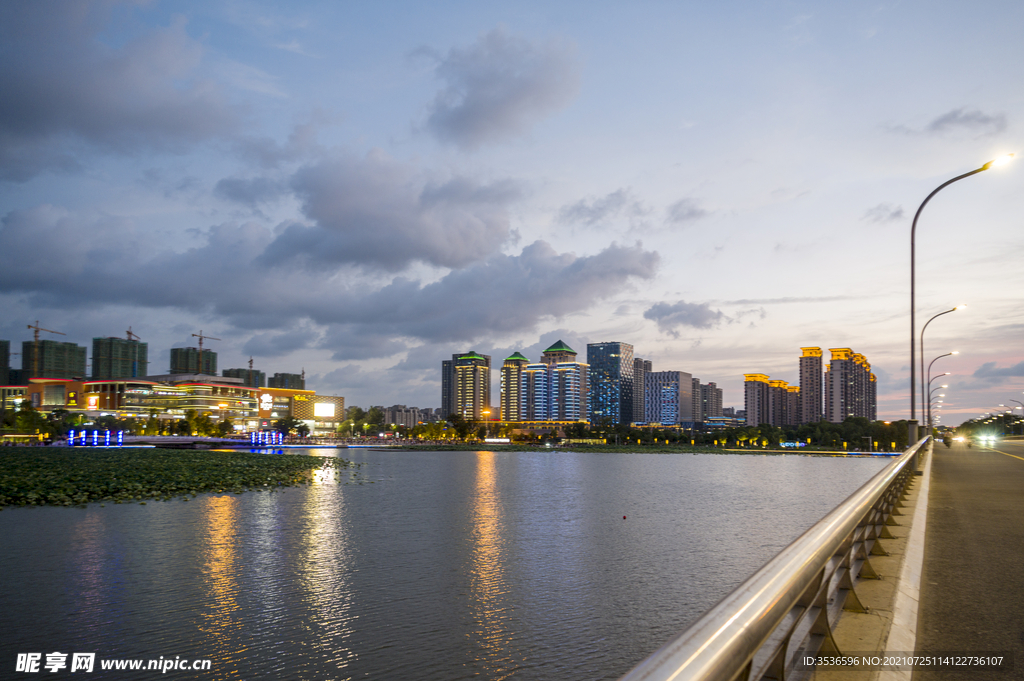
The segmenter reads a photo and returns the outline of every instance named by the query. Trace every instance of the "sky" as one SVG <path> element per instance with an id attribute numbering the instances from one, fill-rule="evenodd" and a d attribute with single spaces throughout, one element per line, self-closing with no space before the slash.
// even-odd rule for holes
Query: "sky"
<path id="1" fill-rule="evenodd" d="M 441 360 L 471 349 L 500 361 L 517 350 L 535 361 L 550 344 L 563 339 L 585 359 L 587 342 L 626 341 L 658 371 L 684 371 L 724 389 L 724 405 L 743 407 L 743 373 L 761 373 L 797 384 L 800 347 L 848 348 L 865 355 L 878 379 L 878 417 L 895 420 L 909 416 L 910 223 L 922 200 L 942 183 L 1005 153 L 1024 152 L 1023 5 L 1018 2 L 469 2 L 107 2 L 0 4 L 0 336 L 19 349 L 35 322 L 91 349 L 91 338 L 137 333 L 149 346 L 150 374 L 166 372 L 171 347 L 195 346 L 194 332 L 211 336 L 220 369 L 253 365 L 268 374 L 305 372 L 308 387 L 355 405 L 439 407 Z M 925 339 L 925 361 L 952 350 L 932 370 L 945 373 L 944 422 L 953 425 L 1024 396 L 1024 231 L 1024 158 L 945 187 L 923 210 L 917 226 L 917 325 L 961 303 L 968 307 L 932 321 Z"/>

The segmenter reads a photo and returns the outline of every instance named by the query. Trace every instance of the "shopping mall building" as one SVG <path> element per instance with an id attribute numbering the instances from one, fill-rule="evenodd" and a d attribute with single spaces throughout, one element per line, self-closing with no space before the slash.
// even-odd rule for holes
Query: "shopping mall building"
<path id="1" fill-rule="evenodd" d="M 290 417 L 308 424 L 311 435 L 325 435 L 335 432 L 344 419 L 344 398 L 339 396 L 317 395 L 315 391 L 280 388 L 255 388 L 244 385 L 243 379 L 202 374 L 169 374 L 142 378 L 85 380 L 50 378 L 32 378 L 25 390 L 24 398 L 41 411 L 60 409 L 82 414 L 88 419 L 106 415 L 142 418 L 183 419 L 189 410 L 208 415 L 214 420 L 230 419 L 237 433 L 272 428 L 275 421 Z"/>

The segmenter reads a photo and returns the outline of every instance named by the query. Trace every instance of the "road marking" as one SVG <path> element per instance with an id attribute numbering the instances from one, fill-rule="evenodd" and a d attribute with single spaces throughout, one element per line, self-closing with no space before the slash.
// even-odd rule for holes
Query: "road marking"
<path id="1" fill-rule="evenodd" d="M 1024 461 L 1024 457 L 1019 456 L 1000 451 L 993 448 L 992 447 L 991 451 L 997 452 L 1005 455 L 1008 456 L 1019 459 L 1023 461 Z"/>

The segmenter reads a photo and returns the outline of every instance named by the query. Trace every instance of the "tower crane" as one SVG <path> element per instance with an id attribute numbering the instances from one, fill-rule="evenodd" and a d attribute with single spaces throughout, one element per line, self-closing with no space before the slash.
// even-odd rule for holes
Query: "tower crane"
<path id="1" fill-rule="evenodd" d="M 204 335 L 202 330 L 200 330 L 199 334 L 190 334 L 194 337 L 199 337 L 199 342 L 198 373 L 201 375 L 203 372 L 202 357 L 203 341 L 204 339 L 217 340 L 221 340 L 221 339 L 209 336 Z"/>
<path id="2" fill-rule="evenodd" d="M 28 325 L 27 328 L 34 329 L 33 352 L 33 377 L 37 377 L 38 371 L 38 344 L 40 331 L 43 331 L 60 335 L 67 335 L 64 333 L 51 330 L 39 327 L 39 322 L 37 319 L 35 325 Z"/>
<path id="3" fill-rule="evenodd" d="M 132 378 L 138 377 L 137 367 L 138 355 L 138 341 L 142 339 L 136 334 L 133 333 L 130 325 L 126 332 L 128 341 L 135 341 L 133 365 L 132 366 Z"/>

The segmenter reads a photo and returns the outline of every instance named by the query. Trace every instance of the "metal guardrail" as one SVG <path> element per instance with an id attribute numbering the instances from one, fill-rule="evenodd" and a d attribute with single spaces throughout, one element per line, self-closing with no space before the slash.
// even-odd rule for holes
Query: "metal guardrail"
<path id="1" fill-rule="evenodd" d="M 886 527 L 898 513 L 896 504 L 917 468 L 925 437 L 906 451 L 694 623 L 622 677 L 621 681 L 722 681 L 774 679 L 789 681 L 807 677 L 814 671 L 799 664 L 804 655 L 839 652 L 831 633 L 843 610 L 866 611 L 856 593 L 856 586 L 864 579 L 878 578 L 869 561 L 870 554 L 883 553 L 876 539 L 893 537 Z"/>

